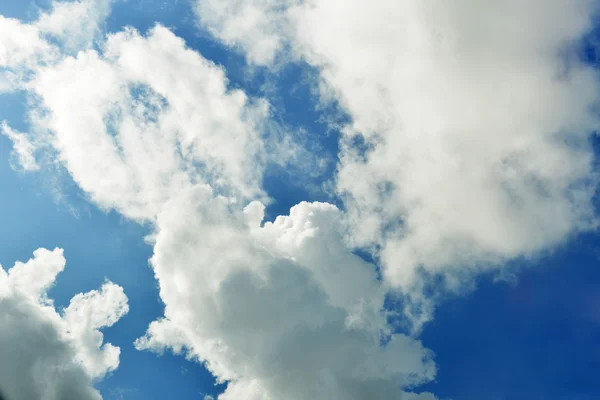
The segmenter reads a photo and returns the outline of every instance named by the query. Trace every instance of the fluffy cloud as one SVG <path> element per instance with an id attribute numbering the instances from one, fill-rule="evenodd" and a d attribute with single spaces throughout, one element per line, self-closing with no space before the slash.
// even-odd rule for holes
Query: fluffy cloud
<path id="1" fill-rule="evenodd" d="M 110 36 L 99 51 L 89 49 L 36 67 L 25 87 L 41 107 L 31 110 L 32 142 L 46 144 L 95 203 L 134 219 L 156 223 L 155 252 L 152 262 L 166 307 L 165 318 L 152 324 L 136 345 L 141 349 L 185 351 L 189 357 L 204 362 L 219 380 L 230 382 L 221 399 L 322 398 L 345 399 L 402 397 L 413 386 L 431 380 L 436 373 L 431 353 L 416 340 L 390 331 L 383 306 L 387 287 L 377 279 L 376 269 L 346 249 L 341 235 L 340 212 L 332 205 L 302 203 L 292 209 L 291 214 L 261 227 L 264 211 L 262 203 L 254 202 L 241 211 L 248 200 L 265 197 L 261 189 L 262 171 L 268 157 L 279 159 L 279 155 L 265 155 L 265 145 L 259 132 L 269 109 L 263 101 L 250 99 L 241 91 L 228 89 L 224 71 L 189 49 L 168 30 L 158 25 L 144 37 L 131 30 Z M 87 308 L 95 306 L 97 297 L 112 298 L 111 293 L 93 293 L 75 297 L 63 317 L 71 336 L 79 345 L 79 358 L 94 375 L 115 359 L 115 350 L 107 345 L 98 351 L 102 338 L 97 329 L 118 319 L 120 308 L 97 316 Z"/>
<path id="2" fill-rule="evenodd" d="M 75 296 L 62 314 L 57 313 L 52 302 L 47 296 L 47 291 L 65 266 L 65 260 L 62 249 L 53 250 L 39 249 L 34 252 L 34 257 L 25 263 L 18 262 L 9 270 L 0 269 L 0 394 L 11 400 L 26 400 L 101 399 L 100 394 L 92 387 L 92 382 L 117 368 L 119 361 L 119 349 L 109 344 L 102 344 L 101 328 L 111 326 L 128 311 L 127 298 L 120 287 L 107 281 L 100 290 Z"/>
<path id="3" fill-rule="evenodd" d="M 114 0 L 79 0 L 68 2 L 53 2 L 51 8 L 30 25 L 0 16 L 0 91 L 24 90 L 33 106 L 30 111 L 31 132 L 21 134 L 4 125 L 3 132 L 13 140 L 15 154 L 25 170 L 33 170 L 38 163 L 33 156 L 34 152 L 45 155 L 44 160 L 59 161 L 97 204 L 106 209 L 115 209 L 130 218 L 140 221 L 152 221 L 167 200 L 181 190 L 197 183 L 208 183 L 220 193 L 235 197 L 239 200 L 266 198 L 260 186 L 264 167 L 269 164 L 294 166 L 323 164 L 305 149 L 293 134 L 287 136 L 285 128 L 268 119 L 269 105 L 262 99 L 249 98 L 242 90 L 231 90 L 223 69 L 186 47 L 184 42 L 160 24 L 143 36 L 131 29 L 110 36 L 92 46 Z"/>
<path id="4" fill-rule="evenodd" d="M 265 102 L 249 100 L 241 90 L 227 90 L 227 82 L 223 70 L 185 47 L 183 41 L 159 25 L 146 38 L 133 31 L 122 32 L 109 37 L 101 54 L 93 50 L 81 52 L 75 57 L 67 57 L 62 62 L 39 68 L 28 86 L 29 91 L 37 96 L 45 112 L 32 114 L 36 136 L 43 133 L 77 183 L 102 207 L 116 209 L 128 217 L 139 220 L 152 220 L 166 201 L 177 192 L 196 183 L 209 182 L 223 193 L 240 198 L 254 198 L 262 196 L 260 185 L 262 166 L 262 146 L 257 130 L 269 110 Z"/>
<path id="5" fill-rule="evenodd" d="M 24 24 L 17 20 L 0 16 L 0 50 L 0 68 L 6 68 L 21 64 L 33 64 L 36 56 L 52 54 L 53 50 L 51 46 L 42 38 L 40 30 L 34 25 Z"/>
<path id="6" fill-rule="evenodd" d="M 45 40 L 37 27 L 33 25 L 21 23 L 19 20 L 8 18 L 0 15 L 0 93 L 12 91 L 18 89 L 26 78 L 30 69 L 41 63 L 47 62 L 57 57 L 56 49 Z"/>
<path id="7" fill-rule="evenodd" d="M 75 53 L 80 50 L 90 47 L 100 31 L 100 26 L 110 12 L 110 6 L 115 0 L 78 0 L 67 2 L 52 1 L 49 11 L 41 12 L 37 20 L 29 24 L 23 23 L 17 19 L 9 18 L 0 15 L 0 93 L 22 89 L 36 68 L 40 66 L 58 62 L 65 53 Z"/>
<path id="8" fill-rule="evenodd" d="M 594 110 L 600 90 L 596 71 L 580 62 L 575 43 L 589 31 L 596 6 L 587 0 L 477 2 L 458 0 L 444 2 L 403 0 L 306 0 L 278 7 L 274 1 L 245 0 L 225 2 L 259 9 L 258 14 L 272 21 L 288 21 L 235 30 L 240 39 L 233 43 L 247 51 L 251 60 L 269 62 L 273 57 L 255 60 L 253 42 L 246 43 L 241 39 L 246 33 L 275 31 L 297 59 L 302 59 L 319 68 L 323 99 L 335 98 L 353 119 L 343 131 L 336 189 L 345 201 L 354 245 L 378 250 L 387 281 L 408 291 L 418 284 L 419 269 L 431 274 L 446 274 L 449 283 L 467 271 L 497 266 L 514 257 L 534 255 L 595 224 L 591 199 L 595 190 L 589 134 L 599 126 Z M 213 13 L 200 11 L 213 3 L 198 0 L 199 20 L 225 42 L 230 44 L 236 13 L 223 14 L 227 5 L 213 6 Z"/>
<path id="9" fill-rule="evenodd" d="M 566 60 L 570 45 L 588 30 L 590 10 L 585 1 L 524 2 L 510 1 L 490 6 L 460 0 L 441 4 L 430 2 L 406 2 L 406 7 L 392 7 L 392 2 L 382 1 L 368 4 L 358 1 L 354 10 L 339 0 L 304 7 L 295 14 L 299 22 L 298 38 L 311 60 L 322 67 L 323 78 L 353 117 L 353 124 L 346 130 L 338 183 L 340 192 L 348 195 L 348 202 L 362 233 L 357 238 L 361 244 L 388 239 L 382 256 L 388 278 L 398 285 L 410 284 L 414 267 L 436 270 L 448 266 L 474 266 L 534 252 L 562 241 L 571 232 L 588 227 L 592 212 L 590 199 L 595 189 L 590 184 L 592 153 L 586 139 L 598 122 L 591 109 L 597 100 L 598 86 L 596 72 L 572 59 Z M 350 144 L 358 134 L 370 149 L 362 152 Z M 333 40 L 333 32 L 345 32 L 343 41 Z M 391 221 L 400 223 L 398 228 L 384 226 Z M 373 222 L 365 230 L 361 220 Z M 346 18 L 331 18 L 343 12 Z"/>
<path id="10" fill-rule="evenodd" d="M 324 203 L 302 203 L 292 208 L 289 216 L 282 216 L 261 226 L 265 207 L 254 201 L 241 212 L 225 198 L 214 196 L 209 187 L 201 186 L 183 192 L 169 203 L 158 217 L 155 249 L 151 262 L 160 285 L 160 294 L 166 306 L 165 319 L 152 323 L 146 336 L 137 341 L 138 348 L 159 351 L 169 348 L 203 362 L 219 380 L 230 382 L 226 391 L 218 399 L 248 400 L 325 398 L 330 399 L 380 399 L 403 398 L 403 389 L 432 379 L 436 371 L 429 352 L 415 339 L 390 332 L 383 309 L 385 289 L 377 278 L 374 266 L 349 252 L 344 245 L 339 223 L 340 213 L 334 206 Z"/>

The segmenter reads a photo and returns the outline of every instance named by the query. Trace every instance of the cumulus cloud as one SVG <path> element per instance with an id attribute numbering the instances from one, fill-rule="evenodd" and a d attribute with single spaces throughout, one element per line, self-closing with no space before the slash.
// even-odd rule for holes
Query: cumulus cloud
<path id="1" fill-rule="evenodd" d="M 16 19 L 6 18 L 0 14 L 0 93 L 7 92 L 19 89 L 23 82 L 27 77 L 28 70 L 41 63 L 47 62 L 57 57 L 56 49 L 44 39 L 41 32 L 36 26 L 29 24 L 25 24 Z"/>
<path id="2" fill-rule="evenodd" d="M 291 400 L 313 398 L 342 399 L 380 399 L 403 398 L 403 389 L 433 379 L 435 372 L 432 354 L 413 338 L 390 332 L 383 307 L 385 288 L 377 278 L 375 268 L 347 250 L 340 231 L 340 211 L 327 203 L 301 203 L 291 209 L 289 216 L 282 216 L 261 226 L 264 210 L 262 203 L 253 202 L 240 212 L 225 198 L 214 196 L 209 187 L 201 186 L 189 190 L 170 201 L 157 220 L 156 244 L 151 262 L 160 285 L 160 294 L 165 304 L 165 318 L 153 323 L 145 336 L 137 341 L 138 348 L 159 351 L 169 348 L 205 363 L 208 369 L 221 381 L 230 381 L 227 389 L 218 399 L 254 400 L 283 398 Z"/>
<path id="3" fill-rule="evenodd" d="M 195 5 L 200 20 L 214 36 L 243 51 L 256 63 L 272 64 L 281 53 L 319 68 L 323 100 L 336 99 L 352 119 L 342 131 L 340 161 L 335 185 L 346 206 L 344 214 L 329 203 L 301 203 L 272 223 L 263 223 L 264 205 L 250 200 L 266 198 L 260 184 L 267 156 L 260 133 L 268 116 L 268 105 L 229 87 L 223 70 L 190 49 L 168 29 L 158 26 L 144 36 L 132 30 L 111 35 L 98 51 L 87 48 L 73 56 L 34 44 L 27 52 L 11 43 L 22 65 L 34 64 L 23 86 L 41 107 L 31 111 L 32 135 L 43 138 L 76 181 L 97 205 L 155 225 L 153 266 L 165 306 L 165 318 L 153 323 L 136 346 L 157 351 L 171 349 L 206 364 L 218 379 L 230 383 L 219 399 L 431 399 L 433 395 L 408 392 L 436 375 L 431 353 L 415 339 L 392 331 L 383 307 L 389 287 L 402 290 L 423 306 L 421 272 L 444 275 L 451 287 L 475 270 L 499 266 L 507 259 L 536 254 L 593 225 L 592 152 L 586 139 L 598 122 L 592 111 L 599 93 L 596 72 L 579 62 L 572 44 L 589 30 L 592 4 L 585 0 L 470 2 L 324 0 L 276 2 L 267 0 L 200 1 Z M 96 374 L 116 359 L 110 345 L 97 352 L 102 339 L 96 328 L 115 320 L 121 311 L 115 306 L 113 312 L 91 317 L 81 326 L 73 325 L 68 334 L 80 345 L 80 362 Z M 75 298 L 63 320 L 81 321 L 99 297 L 109 299 L 117 295 L 103 291 Z M 375 266 L 352 254 L 349 245 L 370 249 L 383 266 L 383 281 L 377 278 Z M 30 36 L 61 33 L 38 25 Z"/>
<path id="4" fill-rule="evenodd" d="M 144 37 L 131 29 L 108 37 L 99 50 L 87 49 L 74 56 L 61 55 L 58 61 L 37 65 L 25 87 L 39 107 L 31 110 L 32 137 L 51 148 L 82 189 L 101 207 L 116 210 L 130 218 L 156 224 L 154 268 L 166 307 L 165 318 L 152 324 L 137 344 L 138 348 L 159 351 L 169 348 L 205 363 L 219 380 L 230 382 L 221 399 L 319 398 L 350 399 L 399 397 L 418 384 L 434 379 L 435 369 L 431 353 L 412 337 L 393 333 L 382 310 L 387 287 L 377 279 L 376 268 L 345 249 L 340 227 L 341 214 L 332 204 L 302 203 L 292 209 L 290 215 L 261 226 L 265 205 L 255 201 L 242 210 L 249 200 L 265 198 L 260 184 L 266 159 L 281 161 L 281 154 L 265 155 L 266 149 L 278 150 L 264 143 L 259 131 L 269 111 L 265 101 L 250 99 L 241 91 L 228 89 L 224 71 L 188 48 L 168 30 L 158 25 Z M 125 309 L 116 306 L 98 316 L 89 310 L 99 299 L 114 299 L 114 291 L 105 290 L 75 297 L 63 315 L 70 337 L 79 344 L 79 358 L 90 373 L 98 374 L 119 355 L 109 344 L 98 350 L 103 338 L 96 328 L 113 323 Z"/>
<path id="5" fill-rule="evenodd" d="M 32 115 L 35 133 L 46 132 L 47 139 L 75 180 L 95 202 L 107 209 L 116 209 L 128 217 L 139 220 L 152 220 L 166 201 L 175 193 L 193 184 L 208 182 L 223 193 L 240 198 L 255 198 L 263 195 L 260 187 L 262 151 L 258 128 L 269 111 L 264 101 L 249 99 L 242 91 L 229 89 L 222 69 L 184 46 L 184 42 L 164 27 L 157 26 L 145 38 L 132 30 L 109 36 L 100 54 L 94 50 L 82 51 L 75 57 L 67 57 L 60 63 L 40 68 L 28 85 L 29 91 L 37 96 L 45 112 Z"/>
<path id="6" fill-rule="evenodd" d="M 249 98 L 243 91 L 230 89 L 223 69 L 186 47 L 183 41 L 166 28 L 158 25 L 144 36 L 131 29 L 109 36 L 98 51 L 91 49 L 81 51 L 75 56 L 62 55 L 58 61 L 36 66 L 25 88 L 37 106 L 30 111 L 32 129 L 30 142 L 54 151 L 56 156 L 91 199 L 105 209 L 115 209 L 130 218 L 140 221 L 152 221 L 169 198 L 183 189 L 199 183 L 208 183 L 220 193 L 240 200 L 266 198 L 261 188 L 262 174 L 266 164 L 299 165 L 315 158 L 304 150 L 297 141 L 284 135 L 285 128 L 269 122 L 269 104 L 262 99 Z M 24 141 L 28 136 L 18 136 Z"/>
<path id="7" fill-rule="evenodd" d="M 103 336 L 100 329 L 112 326 L 129 311 L 126 295 L 121 287 L 110 282 L 106 282 L 100 289 L 83 294 L 78 294 L 72 298 L 68 307 L 64 310 L 63 318 L 68 328 L 68 336 L 77 343 L 78 357 L 91 377 L 101 377 L 107 373 L 115 370 L 119 364 L 120 349 L 109 343 L 103 345 Z"/>
<path id="8" fill-rule="evenodd" d="M 573 60 L 568 62 L 559 54 L 589 29 L 590 10 L 584 1 L 527 2 L 511 1 L 492 6 L 462 1 L 440 4 L 408 2 L 414 7 L 393 7 L 385 1 L 361 7 L 337 20 L 338 27 L 322 22 L 347 8 L 339 0 L 302 8 L 296 15 L 299 22 L 299 41 L 309 49 L 309 57 L 322 67 L 324 79 L 353 117 L 353 124 L 345 133 L 345 145 L 359 134 L 370 148 L 362 155 L 350 144 L 343 151 L 338 181 L 340 192 L 348 194 L 353 212 L 375 222 L 374 232 L 358 238 L 361 242 L 375 241 L 380 233 L 390 238 L 383 255 L 389 278 L 398 284 L 410 283 L 411 267 L 431 268 L 482 263 L 533 252 L 564 239 L 572 231 L 586 227 L 592 213 L 590 199 L 594 189 L 589 185 L 592 152 L 585 140 L 598 123 L 591 109 L 597 100 L 597 73 Z M 347 32 L 342 42 L 324 40 L 332 30 Z M 384 223 L 400 219 L 401 226 L 386 233 Z"/>
<path id="9" fill-rule="evenodd" d="M 49 250 L 39 249 L 34 252 L 34 257 L 25 263 L 18 262 L 9 270 L 0 269 L 0 394 L 9 400 L 27 400 L 102 399 L 91 383 L 117 368 L 119 361 L 119 349 L 109 344 L 102 344 L 102 333 L 98 330 L 112 325 L 128 311 L 127 298 L 120 287 L 110 282 L 104 283 L 101 290 L 75 296 L 62 314 L 57 312 L 47 294 L 48 289 L 52 286 L 57 275 L 66 267 L 62 249 Z"/>
<path id="10" fill-rule="evenodd" d="M 592 173 L 592 151 L 587 137 L 599 126 L 594 110 L 600 94 L 597 73 L 579 61 L 575 43 L 590 30 L 596 5 L 587 0 L 475 2 L 469 1 L 321 0 L 301 1 L 279 7 L 275 1 L 244 0 L 245 7 L 255 7 L 264 18 L 277 11 L 277 16 L 268 20 L 288 22 L 235 29 L 240 39 L 233 44 L 247 52 L 251 61 L 268 63 L 273 57 L 256 60 L 253 45 L 242 40 L 246 33 L 275 31 L 292 51 L 291 60 L 303 59 L 319 69 L 323 100 L 336 99 L 353 120 L 343 129 L 336 189 L 347 207 L 353 245 L 373 249 L 383 263 L 386 280 L 407 291 L 419 285 L 419 271 L 446 275 L 448 283 L 468 271 L 500 266 L 510 258 L 535 255 L 596 224 L 591 200 L 597 184 Z M 214 13 L 199 11 L 212 3 L 198 0 L 198 18 L 218 38 L 230 44 L 236 13 L 223 14 L 226 5 L 214 6 Z"/>
<path id="11" fill-rule="evenodd" d="M 51 36 L 61 44 L 64 50 L 73 51 L 84 49 L 92 45 L 95 38 L 99 36 L 101 32 L 101 26 L 110 13 L 111 5 L 119 0 L 78 0 L 69 2 L 61 1 L 54 1 L 50 10 L 41 14 L 35 25 L 42 32 Z"/>

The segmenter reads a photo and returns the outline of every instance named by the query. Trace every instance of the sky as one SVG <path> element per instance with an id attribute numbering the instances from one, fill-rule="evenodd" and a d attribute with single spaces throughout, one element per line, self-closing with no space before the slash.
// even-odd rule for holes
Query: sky
<path id="1" fill-rule="evenodd" d="M 6 0 L 0 2 L 0 398 L 5 400 L 122 399 L 279 400 L 590 400 L 600 398 L 600 249 L 598 183 L 600 72 L 598 65 L 598 3 L 594 0 L 469 1 L 397 0 Z"/>

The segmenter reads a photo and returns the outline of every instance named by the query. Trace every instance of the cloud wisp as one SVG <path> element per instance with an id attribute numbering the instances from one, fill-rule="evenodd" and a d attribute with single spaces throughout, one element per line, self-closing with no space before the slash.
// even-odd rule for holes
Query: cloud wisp
<path id="1" fill-rule="evenodd" d="M 230 90 L 223 70 L 193 51 L 167 29 L 159 25 L 143 36 L 131 29 L 109 36 L 97 49 L 84 48 L 74 56 L 52 47 L 59 54 L 48 61 L 12 67 L 30 68 L 23 87 L 32 98 L 31 131 L 24 135 L 38 152 L 52 153 L 95 204 L 105 209 L 114 209 L 126 217 L 155 226 L 153 266 L 165 307 L 165 318 L 151 324 L 146 335 L 135 342 L 138 348 L 159 351 L 169 348 L 206 364 L 218 380 L 230 382 L 221 399 L 250 399 L 326 397 L 332 399 L 364 398 L 383 399 L 401 396 L 414 386 L 433 379 L 436 370 L 431 353 L 414 338 L 392 332 L 383 309 L 387 286 L 378 279 L 375 266 L 354 255 L 344 244 L 341 211 L 327 203 L 301 203 L 272 223 L 262 224 L 267 197 L 260 185 L 266 162 L 283 159 L 266 151 L 274 149 L 263 137 L 270 107 L 264 100 L 250 98 L 240 90 Z M 88 297 L 83 295 L 73 306 L 74 317 L 86 312 L 78 303 Z"/>

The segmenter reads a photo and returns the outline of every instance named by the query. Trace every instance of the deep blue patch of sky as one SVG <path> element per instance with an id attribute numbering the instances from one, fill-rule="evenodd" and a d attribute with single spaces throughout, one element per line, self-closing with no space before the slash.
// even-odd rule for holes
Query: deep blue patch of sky
<path id="1" fill-rule="evenodd" d="M 600 286 L 599 250 L 600 238 L 596 235 L 586 235 L 519 273 L 518 280 L 512 283 L 494 281 L 491 275 L 479 280 L 477 290 L 462 297 L 447 300 L 437 309 L 435 318 L 426 328 L 422 336 L 424 344 L 434 349 L 439 368 L 437 381 L 426 388 L 442 397 L 464 400 L 590 400 L 600 398 Z"/>

